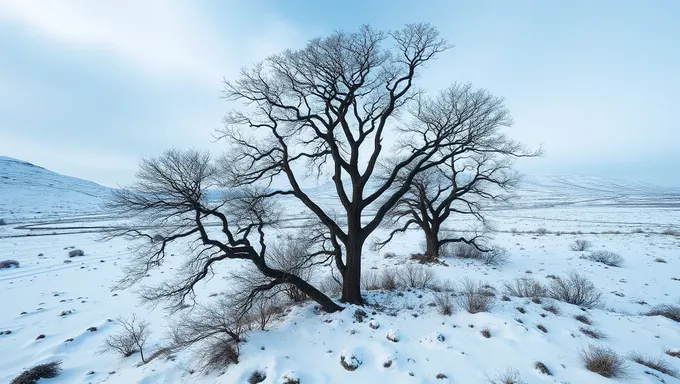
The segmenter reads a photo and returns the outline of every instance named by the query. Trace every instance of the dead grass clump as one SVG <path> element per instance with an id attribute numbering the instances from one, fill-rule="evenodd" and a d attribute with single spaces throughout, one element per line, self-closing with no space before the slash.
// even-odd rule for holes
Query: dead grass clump
<path id="1" fill-rule="evenodd" d="M 452 315 L 454 307 L 454 300 L 451 293 L 443 291 L 444 292 L 433 292 L 434 303 L 437 307 L 439 312 L 443 315 L 448 316 Z"/>
<path id="2" fill-rule="evenodd" d="M 582 257 L 583 258 L 595 262 L 601 263 L 608 266 L 613 267 L 621 267 L 624 261 L 622 257 L 618 254 L 613 252 L 602 250 L 597 250 L 599 251 L 594 251 Z"/>
<path id="3" fill-rule="evenodd" d="M 559 308 L 554 305 L 551 304 L 551 305 L 544 306 L 543 309 L 548 312 L 552 313 L 555 315 L 559 315 Z"/>
<path id="4" fill-rule="evenodd" d="M 606 335 L 598 330 L 594 328 L 590 327 L 580 327 L 579 329 L 582 333 L 591 338 L 596 339 L 601 339 L 606 338 Z"/>
<path id="5" fill-rule="evenodd" d="M 573 271 L 566 277 L 559 277 L 552 280 L 548 288 L 548 294 L 551 298 L 571 304 L 587 308 L 595 308 L 603 305 L 602 297 L 602 293 L 595 287 L 593 283 L 584 276 Z"/>
<path id="6" fill-rule="evenodd" d="M 668 262 L 664 259 L 660 257 L 656 257 L 654 261 L 658 263 L 666 263 Z"/>
<path id="7" fill-rule="evenodd" d="M 492 308 L 494 300 L 494 293 L 486 287 L 489 284 L 484 284 L 480 282 L 475 282 L 469 279 L 464 281 L 458 296 L 458 301 L 461 306 L 470 313 L 488 312 Z"/>
<path id="8" fill-rule="evenodd" d="M 13 267 L 18 268 L 19 266 L 19 262 L 15 260 L 3 260 L 5 261 L 0 261 L 0 269 L 10 268 Z"/>
<path id="9" fill-rule="evenodd" d="M 662 304 L 664 305 L 659 305 L 653 308 L 645 314 L 648 316 L 662 316 L 674 321 L 680 322 L 680 306 L 673 305 L 667 304 Z"/>
<path id="10" fill-rule="evenodd" d="M 574 241 L 570 247 L 571 251 L 585 251 L 591 248 L 592 244 L 587 240 L 579 239 Z"/>
<path id="11" fill-rule="evenodd" d="M 540 227 L 541 228 L 537 228 L 534 232 L 538 235 L 544 235 L 548 233 L 548 230 L 546 228 Z"/>
<path id="12" fill-rule="evenodd" d="M 500 247 L 496 247 L 491 249 L 486 252 L 484 252 L 482 256 L 482 260 L 485 265 L 492 266 L 499 266 L 504 264 L 509 260 L 509 255 L 506 249 Z"/>
<path id="13" fill-rule="evenodd" d="M 547 366 L 543 363 L 539 361 L 535 362 L 534 366 L 540 373 L 551 376 L 553 375 L 552 373 Z"/>
<path id="14" fill-rule="evenodd" d="M 398 273 L 401 284 L 409 288 L 420 289 L 428 288 L 437 282 L 436 276 L 432 269 L 431 269 L 419 264 L 409 264 Z"/>
<path id="15" fill-rule="evenodd" d="M 573 317 L 578 321 L 587 325 L 592 325 L 592 322 L 587 316 L 583 315 L 577 315 Z"/>
<path id="16" fill-rule="evenodd" d="M 676 368 L 672 365 L 665 361 L 660 358 L 655 359 L 643 356 L 636 352 L 635 352 L 630 355 L 630 359 L 635 362 L 639 364 L 643 365 L 649 368 L 667 375 L 673 377 L 678 378 L 678 372 Z"/>
<path id="17" fill-rule="evenodd" d="M 536 325 L 538 326 L 536 327 L 544 333 L 548 333 L 548 331 L 546 327 L 541 324 L 538 324 L 540 325 Z"/>
<path id="18" fill-rule="evenodd" d="M 547 293 L 546 287 L 536 280 L 529 277 L 520 277 L 513 280 L 504 282 L 505 293 L 510 296 L 536 298 L 545 297 Z"/>
<path id="19" fill-rule="evenodd" d="M 18 376 L 13 379 L 10 384 L 33 384 L 37 383 L 40 379 L 47 378 L 53 378 L 59 375 L 61 371 L 61 360 L 57 360 L 48 363 L 42 364 L 37 365 L 29 369 L 24 371 Z"/>
<path id="20" fill-rule="evenodd" d="M 498 374 L 494 379 L 488 379 L 490 384 L 526 384 L 526 381 L 522 377 L 520 373 L 516 370 L 508 368 L 505 372 Z"/>
<path id="21" fill-rule="evenodd" d="M 387 268 L 382 271 L 380 275 L 380 279 L 379 283 L 381 288 L 388 291 L 394 291 L 400 288 L 401 286 L 399 279 L 398 271 L 394 268 Z"/>
<path id="22" fill-rule="evenodd" d="M 680 358 L 680 349 L 672 349 L 674 350 L 669 349 L 665 351 L 666 354 L 672 357 Z"/>
<path id="23" fill-rule="evenodd" d="M 491 332 L 489 328 L 488 327 L 484 327 L 480 332 L 482 336 L 486 338 L 490 338 L 491 336 Z"/>
<path id="24" fill-rule="evenodd" d="M 585 349 L 580 352 L 580 357 L 585 366 L 585 368 L 604 377 L 611 378 L 622 378 L 627 376 L 627 371 L 628 367 L 625 359 L 612 350 L 610 347 L 590 345 L 587 350 Z"/>

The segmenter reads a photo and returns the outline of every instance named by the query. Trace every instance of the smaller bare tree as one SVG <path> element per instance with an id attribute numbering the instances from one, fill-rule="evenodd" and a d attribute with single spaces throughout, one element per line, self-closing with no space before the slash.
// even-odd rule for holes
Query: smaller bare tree
<path id="1" fill-rule="evenodd" d="M 511 125 L 511 119 L 502 98 L 493 96 L 487 91 L 473 89 L 471 85 L 454 84 L 432 99 L 422 98 L 418 103 L 416 116 L 418 123 L 428 127 L 452 128 L 442 140 L 448 144 L 441 150 L 446 152 L 448 160 L 417 174 L 410 182 L 411 187 L 388 214 L 388 224 L 395 228 L 385 240 L 377 243 L 378 247 L 386 245 L 396 234 L 404 232 L 412 227 L 418 227 L 424 232 L 426 240 L 426 256 L 438 257 L 442 246 L 453 243 L 465 243 L 481 251 L 489 251 L 481 242 L 483 231 L 474 230 L 472 235 L 451 236 L 443 230 L 443 224 L 453 215 L 466 215 L 477 219 L 486 229 L 486 221 L 482 207 L 492 201 L 501 201 L 507 199 L 511 190 L 517 185 L 520 176 L 512 170 L 512 158 L 540 156 L 541 150 L 531 151 L 499 131 Z M 408 179 L 401 182 L 408 183 Z"/>
<path id="2" fill-rule="evenodd" d="M 144 347 L 150 332 L 148 322 L 137 318 L 134 313 L 129 319 L 121 318 L 117 319 L 118 324 L 124 328 L 118 333 L 111 335 L 106 339 L 102 348 L 102 352 L 115 352 L 120 354 L 126 358 L 139 351 L 142 362 L 147 363 L 144 354 Z"/>

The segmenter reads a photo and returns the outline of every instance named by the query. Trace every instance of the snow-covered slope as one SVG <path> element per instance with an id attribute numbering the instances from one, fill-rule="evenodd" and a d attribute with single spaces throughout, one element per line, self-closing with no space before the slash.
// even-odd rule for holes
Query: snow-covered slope
<path id="1" fill-rule="evenodd" d="M 111 189 L 89 181 L 62 175 L 23 161 L 7 157 L 0 156 L 0 217 L 9 223 L 24 221 L 31 219 L 41 219 L 55 217 L 69 217 L 95 213 L 99 212 L 102 199 Z"/>

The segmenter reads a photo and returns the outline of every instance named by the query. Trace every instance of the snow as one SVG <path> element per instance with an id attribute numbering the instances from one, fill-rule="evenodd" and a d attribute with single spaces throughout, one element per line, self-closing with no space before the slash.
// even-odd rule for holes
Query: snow
<path id="1" fill-rule="evenodd" d="M 312 302 L 291 307 L 278 317 L 266 331 L 250 331 L 241 347 L 240 363 L 204 375 L 192 351 L 182 351 L 141 365 L 138 353 L 127 358 L 98 352 L 107 336 L 119 329 L 113 320 L 135 314 L 153 325 L 147 355 L 166 344 L 168 314 L 161 308 L 142 306 L 133 290 L 112 291 L 111 286 L 121 276 L 121 268 L 132 254 L 124 240 L 98 241 L 97 228 L 112 223 L 98 208 L 108 189 L 81 180 L 69 178 L 11 159 L 0 157 L 0 217 L 7 217 L 10 225 L 0 226 L 0 260 L 15 259 L 21 266 L 0 271 L 0 383 L 8 382 L 27 367 L 61 358 L 64 373 L 46 383 L 244 383 L 256 369 L 268 377 L 263 383 L 377 383 L 483 383 L 508 370 L 517 370 L 527 383 L 615 383 L 584 368 L 578 353 L 592 344 L 607 345 L 623 356 L 635 351 L 680 367 L 680 359 L 664 354 L 664 350 L 680 351 L 680 324 L 664 317 L 639 315 L 657 304 L 680 304 L 680 237 L 661 234 L 666 229 L 680 230 L 680 201 L 672 192 L 644 185 L 587 178 L 542 178 L 519 192 L 519 205 L 489 212 L 495 230 L 489 233 L 490 243 L 508 250 L 509 262 L 500 266 L 488 266 L 476 261 L 443 258 L 447 265 L 425 265 L 441 280 L 458 286 L 465 278 L 490 284 L 497 293 L 491 312 L 468 314 L 455 299 L 452 316 L 441 315 L 434 304 L 436 292 L 426 289 L 396 292 L 366 291 L 367 307 L 349 306 L 340 313 L 322 314 Z M 526 275 L 548 285 L 549 275 L 562 276 L 573 270 L 586 276 L 604 293 L 605 307 L 589 309 L 546 299 L 539 304 L 523 297 L 502 301 L 503 282 Z M 398 238 L 380 253 L 367 249 L 362 264 L 366 273 L 413 264 L 409 254 L 421 251 L 421 236 L 414 230 Z M 569 250 L 575 239 L 589 240 L 595 249 L 616 252 L 626 260 L 621 268 L 609 267 L 580 258 L 584 253 Z M 145 282 L 157 282 L 171 276 L 181 265 L 186 244 L 177 244 L 170 250 L 173 255 L 162 269 L 153 271 Z M 199 300 L 209 300 L 209 295 L 224 290 L 224 274 L 235 265 L 228 262 L 216 267 L 216 277 L 200 287 Z M 629 361 L 629 378 L 623 382 L 660 383 L 645 367 Z M 585 326 L 573 317 L 582 314 L 593 320 L 593 328 L 607 335 L 603 340 L 590 339 L 578 329 Z M 300 205 L 287 204 L 291 232 L 298 225 Z M 555 376 L 547 377 L 533 368 L 536 361 L 543 362 Z M 84 250 L 84 256 L 68 258 L 70 247 Z M 658 373 L 666 383 L 680 383 L 678 379 Z M 342 367 L 341 358 L 357 368 L 351 372 Z M 488 327 L 492 337 L 486 339 L 479 331 Z M 365 319 L 357 320 L 356 310 L 366 311 Z M 549 304 L 558 308 L 558 315 L 545 309 Z M 545 236 L 534 233 L 536 228 L 547 228 Z M 390 251 L 397 256 L 383 258 Z"/>

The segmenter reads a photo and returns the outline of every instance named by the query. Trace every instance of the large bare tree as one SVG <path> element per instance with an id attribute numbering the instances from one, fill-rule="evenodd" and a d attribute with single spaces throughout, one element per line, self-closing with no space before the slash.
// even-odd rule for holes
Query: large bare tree
<path id="1" fill-rule="evenodd" d="M 488 206 L 492 201 L 506 200 L 519 180 L 519 175 L 512 168 L 514 158 L 540 156 L 541 150 L 530 150 L 505 135 L 501 129 L 511 126 L 511 118 L 502 98 L 494 96 L 484 89 L 475 89 L 469 84 L 453 84 L 433 98 L 421 98 L 418 103 L 419 118 L 428 124 L 447 125 L 451 121 L 466 121 L 462 124 L 457 124 L 446 139 L 451 144 L 442 150 L 451 154 L 447 161 L 418 174 L 410 181 L 410 189 L 387 214 L 388 222 L 396 227 L 385 240 L 377 243 L 379 247 L 386 245 L 396 234 L 405 232 L 413 226 L 423 230 L 426 242 L 425 254 L 432 257 L 439 257 L 440 247 L 450 243 L 465 243 L 483 251 L 489 251 L 481 244 L 482 234 L 474 229 L 469 236 L 461 232 L 452 237 L 451 232 L 442 231 L 444 223 L 453 217 L 471 216 L 485 227 L 486 222 L 483 208 Z"/>
<path id="2" fill-rule="evenodd" d="M 212 277 L 215 267 L 225 260 L 243 260 L 257 272 L 259 279 L 248 287 L 248 291 L 242 293 L 239 303 L 241 313 L 247 313 L 260 293 L 285 291 L 290 287 L 319 303 L 324 310 L 331 312 L 341 309 L 339 305 L 313 286 L 304 277 L 304 271 L 317 265 L 331 263 L 335 254 L 331 247 L 325 245 L 326 239 L 313 231 L 307 231 L 301 243 L 305 245 L 305 250 L 296 249 L 294 254 L 286 254 L 284 248 L 273 246 L 272 250 L 265 234 L 279 222 L 274 200 L 262 198 L 263 192 L 250 188 L 231 191 L 221 196 L 217 195 L 215 189 L 222 186 L 223 177 L 213 164 L 208 154 L 192 150 L 184 151 L 170 150 L 158 157 L 142 161 L 137 177 L 137 183 L 124 190 L 117 190 L 108 204 L 108 208 L 120 215 L 137 219 L 108 233 L 106 237 L 123 237 L 138 241 L 137 255 L 125 270 L 125 276 L 118 285 L 123 288 L 141 281 L 152 268 L 159 266 L 166 260 L 169 244 L 178 241 L 187 242 L 191 245 L 184 264 L 175 279 L 141 289 L 142 297 L 153 302 L 165 299 L 171 308 L 179 308 L 189 299 L 194 299 L 197 284 Z"/>
<path id="3" fill-rule="evenodd" d="M 407 191 L 413 178 L 421 172 L 451 160 L 456 144 L 449 138 L 458 126 L 466 124 L 477 115 L 453 116 L 447 121 L 428 121 L 421 111 L 407 108 L 423 94 L 414 84 L 424 65 L 449 46 L 429 24 L 413 24 L 388 34 L 364 26 L 356 33 L 337 32 L 328 37 L 311 40 L 304 48 L 275 55 L 247 70 L 235 81 L 226 81 L 224 94 L 227 99 L 246 103 L 245 111 L 235 110 L 226 116 L 222 135 L 230 144 L 230 156 L 223 161 L 232 176 L 229 181 L 233 186 L 262 185 L 269 187 L 268 195 L 291 195 L 297 198 L 328 228 L 331 238 L 343 251 L 336 253 L 336 265 L 343 277 L 342 302 L 361 304 L 360 282 L 362 250 L 369 235 L 374 232 L 386 215 Z M 330 176 L 343 214 L 336 216 L 331 208 L 306 193 L 302 186 L 309 175 Z M 400 138 L 399 151 L 384 151 L 384 139 L 390 136 Z M 389 160 L 392 165 L 386 177 L 377 177 L 379 165 Z"/>

